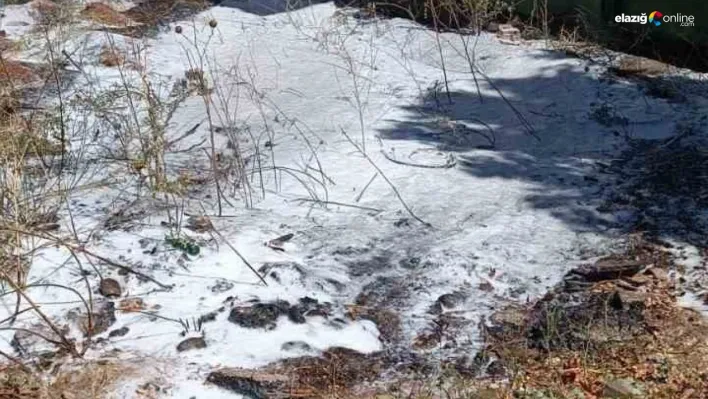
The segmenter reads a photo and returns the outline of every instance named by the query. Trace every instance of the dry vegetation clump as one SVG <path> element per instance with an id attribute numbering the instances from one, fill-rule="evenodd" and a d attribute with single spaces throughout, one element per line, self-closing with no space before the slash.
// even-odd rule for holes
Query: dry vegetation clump
<path id="1" fill-rule="evenodd" d="M 511 17 L 509 12 L 511 3 L 507 4 L 503 1 L 495 0 L 403 0 L 381 1 L 357 0 L 338 0 L 337 4 L 342 5 L 360 7 L 368 15 L 408 18 L 444 30 L 466 28 L 483 28 L 491 21 L 499 19 L 507 19 Z"/>
<path id="2" fill-rule="evenodd" d="M 39 30 L 47 29 L 46 27 L 66 25 L 73 21 L 76 10 L 76 2 L 72 0 L 34 0 L 31 5 L 31 14 L 36 23 Z"/>
<path id="3" fill-rule="evenodd" d="M 109 26 L 122 27 L 131 24 L 132 21 L 127 17 L 109 5 L 104 3 L 96 2 L 87 4 L 85 8 L 80 13 L 81 16 L 86 19 L 97 23 Z"/>
<path id="4" fill-rule="evenodd" d="M 207 8 L 209 4 L 209 0 L 154 0 L 140 3 L 126 11 L 125 15 L 135 21 L 144 24 L 152 26 L 159 24 L 183 19 Z"/>
<path id="5" fill-rule="evenodd" d="M 17 95 L 15 90 L 11 86 L 7 84 L 0 84 L 0 121 L 5 122 L 6 118 L 10 118 L 10 115 L 15 114 L 19 109 L 21 105 L 20 100 Z"/>
<path id="6" fill-rule="evenodd" d="M 0 162 L 17 160 L 18 162 L 25 158 L 52 156 L 61 155 L 63 150 L 60 144 L 44 137 L 39 133 L 33 130 L 27 120 L 22 116 L 18 114 L 12 114 L 7 116 L 0 127 Z"/>
<path id="7" fill-rule="evenodd" d="M 129 377 L 134 371 L 131 367 L 125 364 L 105 361 L 94 361 L 61 370 L 53 378 L 44 378 L 41 374 L 26 370 L 16 365 L 6 366 L 0 369 L 0 398 L 15 399 L 96 399 L 109 397 L 116 385 L 122 378 Z"/>
<path id="8" fill-rule="evenodd" d="M 103 65 L 107 67 L 116 67 L 122 65 L 125 61 L 125 56 L 112 46 L 104 46 L 101 50 L 99 57 L 99 62 Z"/>
<path id="9" fill-rule="evenodd" d="M 47 21 L 54 20 L 60 13 L 60 6 L 54 2 L 50 0 L 37 0 L 31 4 L 33 13 L 35 18 L 41 23 Z"/>
<path id="10" fill-rule="evenodd" d="M 16 43 L 11 40 L 4 35 L 0 34 L 0 53 L 13 50 L 16 47 Z"/>
<path id="11" fill-rule="evenodd" d="M 21 62 L 5 59 L 0 59 L 0 78 L 6 82 L 12 82 L 13 85 L 17 86 L 34 82 L 39 78 L 32 68 Z"/>
<path id="12" fill-rule="evenodd" d="M 589 397 L 613 396 L 613 392 L 626 390 L 627 397 L 676 398 L 696 398 L 708 391 L 708 323 L 698 312 L 678 306 L 673 281 L 667 277 L 667 268 L 672 266 L 660 250 L 646 246 L 625 256 L 609 258 L 569 273 L 564 282 L 528 309 L 507 313 L 501 312 L 492 317 L 492 326 L 485 331 L 486 351 L 496 356 L 503 365 L 514 392 L 538 392 L 564 398 L 580 393 Z"/>

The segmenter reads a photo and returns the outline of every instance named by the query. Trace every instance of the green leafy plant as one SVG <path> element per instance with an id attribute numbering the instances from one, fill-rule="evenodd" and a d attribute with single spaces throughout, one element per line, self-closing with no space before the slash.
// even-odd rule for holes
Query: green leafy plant
<path id="1" fill-rule="evenodd" d="M 181 251 L 189 255 L 194 256 L 198 255 L 200 252 L 200 247 L 194 240 L 187 237 L 184 237 L 169 235 L 165 237 L 165 242 L 173 248 Z"/>

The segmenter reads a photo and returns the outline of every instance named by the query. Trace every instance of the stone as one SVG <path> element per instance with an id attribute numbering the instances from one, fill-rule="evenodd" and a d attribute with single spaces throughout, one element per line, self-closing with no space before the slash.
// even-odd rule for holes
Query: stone
<path id="1" fill-rule="evenodd" d="M 129 328 L 125 326 L 118 329 L 116 329 L 108 333 L 109 338 L 122 337 L 128 334 L 129 332 Z"/>
<path id="2" fill-rule="evenodd" d="M 210 231 L 214 228 L 211 221 L 207 216 L 190 216 L 187 221 L 186 226 L 189 229 L 196 232 L 202 233 Z"/>
<path id="3" fill-rule="evenodd" d="M 303 341 L 288 341 L 281 345 L 281 349 L 285 351 L 300 351 L 309 352 L 313 351 L 313 349 L 310 345 Z"/>
<path id="4" fill-rule="evenodd" d="M 647 294 L 642 292 L 634 291 L 630 291 L 618 288 L 612 295 L 609 300 L 609 305 L 618 310 L 623 309 L 628 309 L 634 307 L 644 308 L 644 302 L 645 302 L 647 298 Z"/>
<path id="5" fill-rule="evenodd" d="M 502 362 L 498 360 L 493 360 L 488 366 L 486 370 L 487 374 L 493 377 L 499 377 L 504 376 L 506 371 L 504 366 Z"/>
<path id="6" fill-rule="evenodd" d="M 235 307 L 231 310 L 228 320 L 244 328 L 263 328 L 267 330 L 275 329 L 279 316 L 285 316 L 293 323 L 298 324 L 302 324 L 306 322 L 306 318 L 315 316 L 328 317 L 331 313 L 331 304 L 327 303 L 320 303 L 315 299 L 307 297 L 302 297 L 296 305 L 291 305 L 285 301 L 277 301 L 269 303 L 256 303 L 251 306 L 243 306 Z"/>
<path id="7" fill-rule="evenodd" d="M 647 274 L 651 275 L 652 276 L 657 280 L 662 281 L 667 281 L 669 280 L 668 273 L 663 269 L 655 267 L 654 267 L 647 269 Z"/>
<path id="8" fill-rule="evenodd" d="M 641 262 L 614 256 L 609 256 L 599 260 L 594 265 L 588 265 L 577 268 L 569 273 L 581 276 L 587 282 L 597 282 L 607 280 L 611 280 L 634 275 L 642 269 L 643 263 Z"/>
<path id="9" fill-rule="evenodd" d="M 444 294 L 439 297 L 436 302 L 437 302 L 441 305 L 446 308 L 454 308 L 460 305 L 464 300 L 464 296 L 459 293 L 451 293 L 447 294 Z"/>
<path id="10" fill-rule="evenodd" d="M 499 24 L 498 27 L 497 36 L 500 40 L 512 42 L 520 42 L 521 40 L 520 30 L 509 24 Z"/>
<path id="11" fill-rule="evenodd" d="M 288 303 L 283 301 L 277 301 L 273 303 L 257 303 L 252 306 L 240 307 L 234 307 L 231 311 L 228 318 L 229 321 L 245 328 L 263 328 L 270 331 L 276 327 L 277 320 L 280 316 L 288 313 L 290 307 Z"/>
<path id="12" fill-rule="evenodd" d="M 615 73 L 621 76 L 629 76 L 633 75 L 646 76 L 655 76 L 667 73 L 670 69 L 668 64 L 655 60 L 643 57 L 628 55 L 626 55 L 621 58 L 615 67 L 611 68 Z"/>
<path id="13" fill-rule="evenodd" d="M 318 316 L 328 318 L 331 314 L 331 304 L 327 302 L 321 303 L 317 300 L 309 297 L 304 297 L 299 299 L 298 304 L 292 307 L 290 311 L 293 312 L 293 309 L 297 309 L 295 311 L 300 313 L 307 317 L 313 317 Z"/>
<path id="14" fill-rule="evenodd" d="M 621 379 L 615 379 L 606 383 L 602 393 L 604 397 L 616 399 L 624 399 L 641 398 L 645 397 L 643 388 L 641 384 L 629 378 L 625 378 Z"/>
<path id="15" fill-rule="evenodd" d="M 492 292 L 494 291 L 494 287 L 491 283 L 487 281 L 484 281 L 480 283 L 478 287 L 481 291 L 488 292 Z"/>
<path id="16" fill-rule="evenodd" d="M 203 337 L 192 337 L 184 340 L 177 345 L 177 351 L 182 352 L 195 349 L 202 349 L 207 347 L 207 343 Z"/>
<path id="17" fill-rule="evenodd" d="M 210 287 L 211 292 L 216 293 L 222 293 L 230 290 L 234 287 L 234 283 L 227 281 L 228 280 L 218 279 L 214 285 Z"/>
<path id="18" fill-rule="evenodd" d="M 652 282 L 653 279 L 652 276 L 645 274 L 640 274 L 627 278 L 627 282 L 635 286 L 643 286 L 648 284 Z"/>
<path id="19" fill-rule="evenodd" d="M 499 31 L 499 23 L 493 21 L 488 24 L 487 29 L 490 32 L 495 33 Z"/>
<path id="20" fill-rule="evenodd" d="M 122 292 L 120 284 L 114 279 L 110 278 L 106 278 L 101 280 L 99 288 L 99 293 L 105 297 L 110 298 L 115 298 L 120 297 Z"/>
<path id="21" fill-rule="evenodd" d="M 207 378 L 207 382 L 250 399 L 263 399 L 281 396 L 278 394 L 287 392 L 287 388 L 291 381 L 287 375 L 246 369 L 232 368 L 224 368 L 210 373 Z"/>

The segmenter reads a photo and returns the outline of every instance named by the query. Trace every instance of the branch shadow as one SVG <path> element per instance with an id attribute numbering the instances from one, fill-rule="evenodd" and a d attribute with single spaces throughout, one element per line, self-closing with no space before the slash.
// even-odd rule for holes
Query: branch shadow
<path id="1" fill-rule="evenodd" d="M 331 0 L 242 0 L 213 0 L 213 4 L 225 7 L 233 7 L 245 12 L 260 16 L 266 16 L 298 10 L 316 4 L 327 2 Z"/>
<path id="2" fill-rule="evenodd" d="M 540 52 L 535 56 L 549 60 L 549 65 L 524 78 L 492 78 L 492 84 L 478 76 L 479 92 L 472 78 L 452 85 L 449 99 L 442 85 L 433 88 L 416 104 L 402 107 L 404 118 L 388 121 L 389 125 L 378 132 L 385 146 L 408 147 L 422 145 L 455 154 L 458 160 L 456 168 L 478 179 L 505 179 L 531 183 L 523 205 L 548 212 L 576 231 L 604 234 L 614 231 L 631 231 L 642 225 L 645 210 L 658 204 L 649 202 L 640 206 L 623 198 L 623 193 L 629 195 L 627 180 L 641 181 L 647 173 L 641 170 L 630 176 L 618 173 L 623 161 L 647 155 L 646 147 L 661 147 L 680 134 L 677 127 L 689 120 L 699 122 L 706 109 L 696 111 L 681 92 L 681 87 L 689 87 L 695 81 L 674 77 L 669 84 L 679 89 L 659 97 L 653 90 L 659 82 L 646 78 L 629 80 L 612 75 L 589 73 L 588 69 L 555 52 Z M 696 241 L 680 229 L 672 229 L 661 234 L 686 242 Z M 637 193 L 635 184 L 631 195 Z"/>

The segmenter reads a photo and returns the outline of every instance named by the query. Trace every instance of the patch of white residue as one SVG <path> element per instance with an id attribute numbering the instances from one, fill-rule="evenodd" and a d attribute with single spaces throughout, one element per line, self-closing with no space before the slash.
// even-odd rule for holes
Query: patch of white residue
<path id="1" fill-rule="evenodd" d="M 260 17 L 232 7 L 215 7 L 143 43 L 148 73 L 165 93 L 194 66 L 194 38 L 210 62 L 206 64 L 208 82 L 233 97 L 229 116 L 254 136 L 240 145 L 250 149 L 257 140 L 270 165 L 301 171 L 306 163 L 308 176 L 267 171 L 253 176 L 254 186 L 263 179 L 266 197 L 254 189 L 255 207 L 247 210 L 238 195 L 231 197 L 223 218 L 211 217 L 219 235 L 190 233 L 200 244 L 201 254 L 189 257 L 165 245 L 165 211 L 134 201 L 137 183 L 121 166 L 98 167 L 97 176 L 116 180 L 110 188 L 82 191 L 69 200 L 78 234 L 94 254 L 130 266 L 172 289 L 166 289 L 101 261 L 84 259 L 80 267 L 64 249 L 46 248 L 34 258 L 28 281 L 60 283 L 85 294 L 87 277 L 95 297 L 99 276 L 117 279 L 123 288 L 122 299 L 140 298 L 146 313 L 118 312 L 111 330 L 128 326 L 126 336 L 109 338 L 88 353 L 97 357 L 114 349 L 133 356 L 153 357 L 170 366 L 168 397 L 220 398 L 228 394 L 203 384 L 206 373 L 219 366 L 258 367 L 279 359 L 307 354 L 283 349 L 285 342 L 303 342 L 315 353 L 336 345 L 367 353 L 382 349 L 380 333 L 371 321 L 345 319 L 344 310 L 366 288 L 382 295 L 382 303 L 402 315 L 403 340 L 409 342 L 435 318 L 428 310 L 441 295 L 460 292 L 464 298 L 454 310 L 471 322 L 463 332 L 474 348 L 477 320 L 510 299 L 523 301 L 540 295 L 573 266 L 613 249 L 618 217 L 600 214 L 596 207 L 607 182 L 593 170 L 595 162 L 625 145 L 617 126 L 604 126 L 591 117 L 594 109 L 611 103 L 632 121 L 650 113 L 656 120 L 631 129 L 632 138 L 651 137 L 672 132 L 676 121 L 694 112 L 641 93 L 633 84 L 608 84 L 584 68 L 587 62 L 529 46 L 506 46 L 487 33 L 480 36 L 475 48 L 478 66 L 495 84 L 480 78 L 478 91 L 456 36 L 443 34 L 450 99 L 444 89 L 435 36 L 406 20 L 362 22 L 336 15 L 333 4 L 321 4 L 290 12 Z M 314 316 L 299 325 L 282 316 L 273 330 L 243 328 L 228 320 L 230 307 L 280 300 L 295 303 L 305 297 L 332 304 L 333 317 Z M 180 145 L 186 148 L 210 138 L 204 103 L 198 96 L 183 103 L 171 119 L 167 133 L 171 140 L 198 126 Z M 37 286 L 28 292 L 46 313 L 58 320 L 82 303 L 71 290 Z M 192 320 L 215 311 L 216 318 L 202 325 L 207 348 L 178 353 L 176 347 L 183 338 L 179 320 Z M 93 61 L 83 64 L 83 74 L 104 90 L 119 82 L 120 74 Z M 132 229 L 94 229 L 120 208 L 137 212 Z M 70 44 L 95 58 L 108 35 L 87 32 Z M 456 163 L 454 168 L 423 168 L 388 161 L 381 150 L 413 163 L 452 156 Z M 216 214 L 214 197 L 196 196 L 185 204 L 186 212 Z M 360 155 L 341 132 L 360 144 L 363 118 L 368 157 L 385 173 L 388 182 Z M 173 163 L 206 164 L 201 152 L 169 156 Z M 265 287 L 229 245 L 257 268 L 270 267 Z M 289 232 L 295 235 L 280 252 L 263 243 Z M 14 295 L 3 296 L 0 320 L 14 311 Z M 411 211 L 434 227 L 424 227 L 405 210 L 389 183 L 393 184 Z M 11 351 L 12 331 L 1 331 L 0 350 Z M 16 325 L 30 325 L 37 317 L 26 311 Z M 217 134 L 218 150 L 228 152 L 225 136 Z M 13 19 L 22 20 L 21 8 L 9 8 Z M 64 208 L 62 232 L 69 232 L 68 213 Z M 127 384 L 119 394 L 129 396 L 135 387 Z M 214 30 L 205 23 L 213 18 L 219 23 Z M 359 79 L 353 81 L 348 67 L 353 67 Z M 356 109 L 357 88 L 363 108 Z M 110 143 L 111 133 L 97 138 Z M 421 97 L 437 86 L 437 94 Z M 129 38 L 117 44 L 131 46 Z"/>

